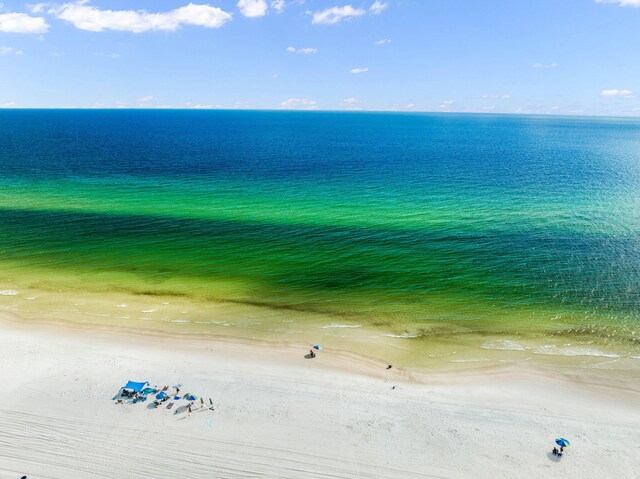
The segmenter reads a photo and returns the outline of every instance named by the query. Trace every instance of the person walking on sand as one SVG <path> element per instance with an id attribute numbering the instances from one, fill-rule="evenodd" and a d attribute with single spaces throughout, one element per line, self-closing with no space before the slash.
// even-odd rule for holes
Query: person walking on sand
<path id="1" fill-rule="evenodd" d="M 311 358 L 315 358 L 316 356 L 316 355 L 313 349 L 311 349 L 309 354 Z"/>

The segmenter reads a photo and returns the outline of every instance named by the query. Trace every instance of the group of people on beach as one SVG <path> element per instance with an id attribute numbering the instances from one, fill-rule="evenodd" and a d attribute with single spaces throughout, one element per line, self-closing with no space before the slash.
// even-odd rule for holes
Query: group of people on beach
<path id="1" fill-rule="evenodd" d="M 190 392 L 180 396 L 180 385 L 173 386 L 175 393 L 171 395 L 168 384 L 162 388 L 156 386 L 147 388 L 140 392 L 123 388 L 121 392 L 121 397 L 130 398 L 132 403 L 142 402 L 146 401 L 148 395 L 156 394 L 155 398 L 152 404 L 155 408 L 159 408 L 164 402 L 171 401 L 167 404 L 166 409 L 172 409 L 176 401 L 183 399 L 187 400 L 186 410 L 190 413 L 195 410 L 207 408 L 211 410 L 215 410 L 212 399 L 208 397 L 208 405 L 202 397 L 198 398 Z M 123 403 L 123 399 L 117 399 L 117 403 Z M 199 405 L 197 401 L 199 398 Z"/>

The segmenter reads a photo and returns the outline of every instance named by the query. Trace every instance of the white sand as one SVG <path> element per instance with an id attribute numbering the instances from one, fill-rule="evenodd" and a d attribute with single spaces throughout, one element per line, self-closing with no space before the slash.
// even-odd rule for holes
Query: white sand
<path id="1" fill-rule="evenodd" d="M 384 365 L 322 350 L 315 359 L 304 359 L 305 347 L 217 342 L 27 326 L 4 321 L 0 323 L 0 367 L 3 393 L 0 402 L 0 478 L 16 479 L 25 474 L 31 479 L 52 478 L 403 478 L 640 478 L 640 397 L 633 382 L 611 387 L 530 371 L 489 370 L 470 374 L 452 373 L 419 377 L 394 369 L 385 372 Z M 206 409 L 189 414 L 181 410 L 148 409 L 148 403 L 116 405 L 112 398 L 127 380 L 148 380 L 158 385 L 183 383 L 183 391 L 214 398 L 215 412 Z M 563 435 L 574 443 L 559 463 L 550 453 L 554 438 Z"/>

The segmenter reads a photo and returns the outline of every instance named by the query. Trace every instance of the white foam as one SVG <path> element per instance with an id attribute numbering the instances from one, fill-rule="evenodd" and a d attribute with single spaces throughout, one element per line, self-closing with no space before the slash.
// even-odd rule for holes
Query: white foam
<path id="1" fill-rule="evenodd" d="M 14 290 L 0 290 L 0 296 L 16 296 L 18 293 L 18 291 Z"/>
<path id="2" fill-rule="evenodd" d="M 146 321 L 153 321 L 153 319 L 151 318 L 142 317 L 140 318 L 139 319 L 139 320 Z"/>
<path id="3" fill-rule="evenodd" d="M 418 334 L 414 334 L 407 332 L 404 333 L 399 335 L 389 334 L 385 334 L 382 336 L 393 338 L 406 339 L 410 339 L 419 337 L 419 335 Z"/>
<path id="4" fill-rule="evenodd" d="M 125 308 L 129 306 L 126 304 L 119 304 L 115 306 L 118 308 Z"/>
<path id="5" fill-rule="evenodd" d="M 172 323 L 189 323 L 189 321 L 187 320 L 171 320 Z"/>
<path id="6" fill-rule="evenodd" d="M 616 354 L 604 352 L 596 349 L 575 347 L 560 347 L 553 345 L 545 345 L 532 350 L 533 354 L 566 356 L 588 356 L 599 357 L 620 358 L 621 356 Z"/>
<path id="7" fill-rule="evenodd" d="M 230 324 L 226 322 L 222 321 L 197 321 L 194 323 L 199 324 L 214 324 L 218 325 L 229 326 Z"/>
<path id="8" fill-rule="evenodd" d="M 130 319 L 130 316 L 114 316 L 114 319 Z"/>
<path id="9" fill-rule="evenodd" d="M 157 311 L 154 309 L 150 309 L 148 310 L 143 310 L 140 312 L 145 313 L 152 313 Z"/>
<path id="10" fill-rule="evenodd" d="M 484 359 L 475 359 L 471 358 L 473 359 L 459 359 L 451 360 L 452 363 L 460 363 L 479 362 L 487 362 L 490 360 Z"/>
<path id="11" fill-rule="evenodd" d="M 168 305 L 171 303 L 167 302 L 162 302 L 163 305 Z"/>
<path id="12" fill-rule="evenodd" d="M 527 349 L 519 344 L 513 341 L 509 340 L 500 340 L 493 342 L 487 342 L 480 346 L 484 349 L 501 350 L 523 351 Z"/>
<path id="13" fill-rule="evenodd" d="M 34 300 L 37 298 L 33 297 L 26 297 L 23 299 L 28 300 Z"/>
<path id="14" fill-rule="evenodd" d="M 322 326 L 322 329 L 329 329 L 338 328 L 336 329 L 345 328 L 359 328 L 362 326 L 358 325 L 353 325 L 341 324 L 333 323 L 328 325 Z"/>

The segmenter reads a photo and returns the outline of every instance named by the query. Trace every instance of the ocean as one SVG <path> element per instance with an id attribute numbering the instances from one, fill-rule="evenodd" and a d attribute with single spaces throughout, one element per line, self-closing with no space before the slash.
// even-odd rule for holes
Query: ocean
<path id="1" fill-rule="evenodd" d="M 26 317 L 41 315 L 106 325 L 184 328 L 193 333 L 248 328 L 255 337 L 315 332 L 354 335 L 359 329 L 416 352 L 438 342 L 487 349 L 531 352 L 535 348 L 554 348 L 572 355 L 631 357 L 640 355 L 640 119 L 461 114 L 259 111 L 115 110 L 0 110 L 0 309 Z"/>

